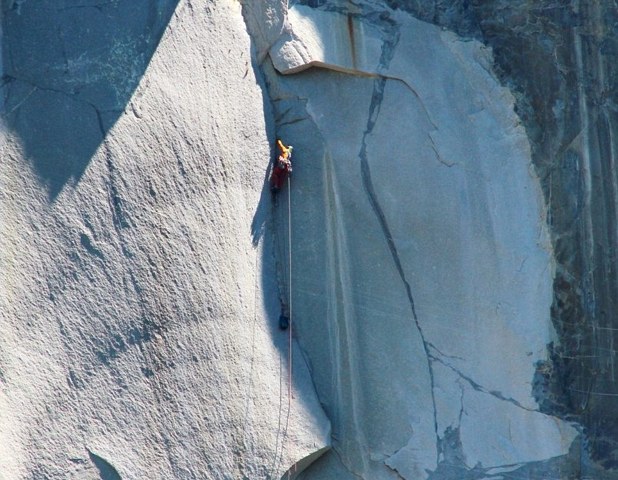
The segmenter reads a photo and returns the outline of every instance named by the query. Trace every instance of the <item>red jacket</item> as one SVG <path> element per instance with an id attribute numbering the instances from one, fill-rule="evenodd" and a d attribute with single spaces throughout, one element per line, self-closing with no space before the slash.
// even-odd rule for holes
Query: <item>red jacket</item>
<path id="1" fill-rule="evenodd" d="M 285 159 L 283 156 L 279 156 L 279 157 L 273 168 L 270 181 L 271 185 L 271 190 L 275 191 L 275 192 L 281 189 L 287 178 L 292 169 L 291 163 L 289 159 Z"/>

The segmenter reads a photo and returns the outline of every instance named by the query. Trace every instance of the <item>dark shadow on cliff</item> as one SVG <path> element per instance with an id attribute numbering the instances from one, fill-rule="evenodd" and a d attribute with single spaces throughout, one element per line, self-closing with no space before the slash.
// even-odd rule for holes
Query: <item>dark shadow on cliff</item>
<path id="1" fill-rule="evenodd" d="M 265 165 L 263 185 L 258 205 L 253 217 L 251 227 L 252 243 L 254 247 L 257 247 L 260 241 L 264 236 L 267 219 L 269 215 L 269 210 L 273 203 L 273 197 L 270 192 L 269 183 L 270 174 L 272 169 L 272 162 Z M 268 138 L 272 138 L 270 132 L 267 132 Z M 272 149 L 271 150 L 271 157 L 273 156 Z"/>
<path id="2" fill-rule="evenodd" d="M 2 0 L 2 55 L 3 67 L 2 88 L 3 104 L 1 109 L 7 128 L 20 139 L 26 157 L 32 164 L 42 183 L 47 186 L 51 202 L 68 182 L 78 182 L 105 136 L 124 111 L 145 71 L 179 0 L 98 1 L 94 0 L 41 0 L 34 2 L 19 0 Z"/>
<path id="3" fill-rule="evenodd" d="M 267 311 L 271 320 L 279 317 L 279 306 L 285 293 L 281 291 L 280 278 L 281 274 L 280 241 L 281 232 L 275 215 L 278 202 L 270 191 L 269 181 L 275 153 L 276 130 L 273 109 L 264 76 L 260 66 L 255 62 L 255 55 L 253 55 L 252 66 L 257 83 L 261 86 L 266 134 L 271 146 L 269 157 L 263 159 L 264 173 L 261 194 L 252 219 L 251 228 L 252 244 L 256 249 L 263 242 L 262 259 L 263 265 L 261 282 L 266 296 L 271 297 L 266 299 Z M 268 324 L 276 344 L 280 349 L 284 346 L 277 340 L 281 333 L 273 320 Z M 265 266 L 272 264 L 273 259 L 275 260 L 274 271 Z"/>
<path id="4" fill-rule="evenodd" d="M 117 471 L 111 464 L 101 457 L 88 450 L 88 454 L 90 459 L 97 469 L 99 473 L 101 480 L 122 480 L 122 478 Z"/>
<path id="5" fill-rule="evenodd" d="M 264 45 L 258 45 L 255 39 L 250 35 L 252 50 L 252 67 L 257 82 L 261 89 L 266 133 L 270 146 L 268 158 L 260 159 L 264 169 L 261 195 L 255 209 L 251 227 L 252 242 L 255 248 L 260 248 L 261 261 L 260 284 L 264 297 L 264 308 L 267 319 L 267 328 L 274 346 L 279 353 L 280 398 L 279 404 L 272 407 L 277 409 L 279 419 L 275 444 L 275 454 L 268 465 L 266 479 L 288 478 L 288 471 L 294 479 L 328 449 L 316 445 L 316 451 L 292 465 L 285 463 L 285 446 L 289 441 L 289 431 L 299 426 L 294 424 L 289 409 L 289 393 L 294 391 L 293 402 L 303 402 L 307 408 L 306 412 L 314 412 L 318 423 L 321 419 L 311 392 L 318 393 L 314 383 L 311 361 L 303 350 L 302 337 L 297 337 L 298 327 L 307 320 L 297 313 L 289 320 L 288 329 L 282 329 L 280 315 L 290 315 L 290 261 L 295 265 L 301 259 L 297 250 L 299 240 L 293 236 L 299 234 L 298 225 L 304 221 L 288 208 L 290 200 L 293 206 L 299 206 L 294 187 L 290 191 L 290 183 L 286 181 L 276 198 L 270 191 L 270 175 L 278 150 L 275 144 L 277 138 L 281 138 L 284 143 L 296 145 L 302 134 L 310 142 L 312 137 L 295 121 L 290 129 L 285 123 L 281 111 L 283 102 L 272 93 L 276 87 L 269 83 L 275 72 Z M 301 147 L 294 151 L 293 162 L 300 167 L 294 170 L 294 175 L 303 175 L 303 163 L 313 161 L 308 150 Z M 250 33 L 252 20 L 245 1 L 243 5 L 243 14 Z M 291 387 L 288 391 L 290 347 L 292 351 L 293 372 Z M 296 288 L 293 294 L 294 302 L 304 302 L 303 294 Z M 291 253 L 289 247 L 290 219 L 293 225 Z M 294 270 L 294 278 L 302 278 L 304 271 Z M 286 102 L 284 110 L 290 106 Z"/>

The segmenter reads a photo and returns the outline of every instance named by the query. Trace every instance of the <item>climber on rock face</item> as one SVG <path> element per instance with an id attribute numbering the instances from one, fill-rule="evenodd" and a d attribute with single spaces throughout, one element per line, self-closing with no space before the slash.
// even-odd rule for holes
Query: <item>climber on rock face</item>
<path id="1" fill-rule="evenodd" d="M 271 191 L 274 194 L 278 193 L 287 178 L 292 171 L 291 157 L 293 148 L 292 146 L 285 146 L 278 138 L 277 143 L 280 153 L 271 174 L 270 183 L 271 187 Z"/>

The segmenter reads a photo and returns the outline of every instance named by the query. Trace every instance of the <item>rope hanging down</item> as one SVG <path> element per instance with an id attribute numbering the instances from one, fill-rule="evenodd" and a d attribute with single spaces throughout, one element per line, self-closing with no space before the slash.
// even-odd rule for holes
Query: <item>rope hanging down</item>
<path id="1" fill-rule="evenodd" d="M 277 138 L 277 143 L 280 153 L 271 172 L 270 181 L 270 188 L 277 206 L 277 195 L 281 190 L 287 179 L 288 193 L 287 197 L 288 257 L 288 279 L 287 277 L 288 289 L 287 302 L 284 300 L 285 296 L 281 295 L 282 308 L 279 325 L 282 330 L 288 328 L 288 406 L 281 448 L 280 462 L 283 457 L 284 445 L 288 436 L 288 429 L 292 403 L 293 393 L 293 316 L 292 293 L 292 220 L 291 191 L 292 186 L 290 175 L 292 171 L 291 155 L 293 148 L 292 146 L 285 146 L 281 140 Z M 291 479 L 292 470 L 296 471 L 295 463 L 288 471 L 287 479 Z M 273 464 L 273 473 L 278 469 L 276 460 L 277 454 L 275 454 L 275 460 Z M 284 284 L 286 280 L 282 278 L 280 283 Z M 284 377 L 280 376 L 280 380 Z"/>
<path id="2" fill-rule="evenodd" d="M 292 361 L 293 360 L 292 353 L 292 336 L 293 322 L 292 299 L 292 240 L 291 207 L 291 178 L 288 176 L 288 248 L 289 256 L 288 260 L 289 270 L 288 292 L 289 326 L 289 392 L 288 399 L 290 399 L 292 394 L 292 368 L 293 370 Z"/>
<path id="3" fill-rule="evenodd" d="M 288 391 L 288 419 L 291 413 L 292 397 L 293 350 L 292 349 L 293 345 L 292 341 L 293 323 L 292 296 L 292 230 L 291 199 L 291 179 L 288 175 L 288 264 L 289 268 L 288 289 L 288 313 L 289 317 L 288 346 L 288 362 L 289 366 Z M 288 480 L 290 480 L 292 467 L 288 471 Z"/>

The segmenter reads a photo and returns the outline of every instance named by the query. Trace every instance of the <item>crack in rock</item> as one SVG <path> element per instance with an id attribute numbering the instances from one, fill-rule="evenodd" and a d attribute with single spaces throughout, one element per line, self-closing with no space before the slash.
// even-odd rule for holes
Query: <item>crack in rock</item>
<path id="1" fill-rule="evenodd" d="M 448 162 L 443 159 L 439 153 L 436 145 L 430 132 L 429 134 L 428 132 L 427 136 L 430 142 L 430 145 L 435 155 L 437 160 L 442 164 L 449 168 L 450 168 L 456 165 L 456 163 L 454 162 Z"/>
<path id="2" fill-rule="evenodd" d="M 93 103 L 78 97 L 80 92 L 70 91 L 49 87 L 44 87 L 39 85 L 33 81 L 7 74 L 2 77 L 4 82 L 3 86 L 11 83 L 15 81 L 24 83 L 33 87 L 24 98 L 8 112 L 4 113 L 2 116 L 6 117 L 14 112 L 19 108 L 37 91 L 44 91 L 57 93 L 69 97 L 74 101 L 91 107 L 95 110 L 97 117 L 102 138 L 102 140 L 105 138 L 106 134 L 102 117 L 102 113 L 106 112 L 119 113 L 123 110 L 102 110 Z"/>
<path id="3" fill-rule="evenodd" d="M 357 473 L 352 470 L 351 469 L 343 460 L 342 456 L 335 446 L 331 449 L 335 454 L 341 464 L 345 470 L 349 472 L 353 476 L 362 480 L 365 480 L 364 477 Z"/>
<path id="4" fill-rule="evenodd" d="M 438 126 L 433 120 L 429 113 L 429 111 L 426 106 L 421 97 L 416 90 L 412 87 L 408 81 L 400 77 L 381 74 L 379 75 L 383 77 L 400 83 L 406 88 L 410 91 L 419 102 L 425 114 L 428 121 L 432 126 L 434 130 L 438 130 Z M 435 148 L 435 145 L 432 138 L 430 137 L 432 144 Z"/>
<path id="5" fill-rule="evenodd" d="M 443 357 L 453 359 L 464 361 L 466 360 L 462 357 L 458 357 L 460 356 L 446 354 L 436 347 L 433 343 L 428 341 L 428 345 L 429 345 L 431 349 L 435 350 L 440 355 Z"/>
<path id="6" fill-rule="evenodd" d="M 65 91 L 65 90 L 49 87 L 44 87 L 39 85 L 34 81 L 19 77 L 10 74 L 6 74 L 2 76 L 7 82 L 16 81 L 20 81 L 28 84 L 39 90 L 44 91 L 48 91 L 57 93 L 72 97 L 77 96 L 78 92 Z M 90 103 L 78 98 L 74 98 L 74 100 L 80 102 L 88 104 Z"/>
<path id="7" fill-rule="evenodd" d="M 11 110 L 2 114 L 1 116 L 6 118 L 7 117 L 19 109 L 39 88 L 34 85 L 29 92 L 19 101 L 17 103 Z M 8 90 L 3 102 L 5 106 L 6 105 L 10 96 L 11 96 Z M 2 86 L 10 86 L 10 82 L 15 79 L 8 79 Z M 6 79 L 9 76 L 5 76 Z"/>
<path id="8" fill-rule="evenodd" d="M 387 78 L 379 76 L 374 82 L 374 88 L 371 101 L 367 124 L 362 140 L 359 154 L 362 180 L 370 204 L 377 218 L 390 251 L 396 268 L 404 286 L 416 328 L 420 336 L 425 354 L 430 381 L 433 416 L 434 432 L 436 440 L 436 449 L 438 449 L 440 440 L 438 431 L 437 410 L 435 394 L 435 381 L 429 345 L 425 337 L 416 312 L 415 305 L 410 285 L 407 279 L 392 235 L 386 218 L 377 198 L 373 185 L 369 163 L 367 157 L 367 138 L 374 129 L 381 107 Z M 380 63 L 383 67 L 388 67 L 398 40 L 398 31 L 390 39 L 384 42 Z"/>
<path id="9" fill-rule="evenodd" d="M 439 438 L 437 423 L 437 414 L 435 394 L 435 382 L 433 370 L 431 362 L 434 357 L 430 354 L 429 346 L 421 327 L 416 311 L 410 285 L 405 275 L 397 249 L 384 214 L 376 196 L 373 186 L 370 169 L 368 164 L 366 150 L 366 137 L 370 132 L 374 122 L 370 118 L 373 114 L 371 112 L 368 124 L 368 128 L 363 139 L 361 151 L 359 155 L 361 159 L 361 173 L 364 187 L 373 210 L 377 218 L 382 230 L 390 251 L 397 270 L 404 285 L 414 321 L 422 341 L 425 354 L 427 361 L 431 387 L 431 393 L 433 409 L 434 427 L 437 442 Z M 384 88 L 385 79 L 381 79 L 376 81 L 377 86 L 376 90 L 380 89 L 380 83 Z M 376 91 L 372 102 L 372 107 L 375 107 L 374 103 Z"/>
<path id="10" fill-rule="evenodd" d="M 490 395 L 498 399 L 512 404 L 521 409 L 531 412 L 542 413 L 539 410 L 526 407 L 513 398 L 504 396 L 501 392 L 494 390 L 489 390 L 476 382 L 471 378 L 438 356 L 428 353 L 430 358 L 448 368 L 458 375 L 461 379 L 465 381 L 476 391 Z"/>

